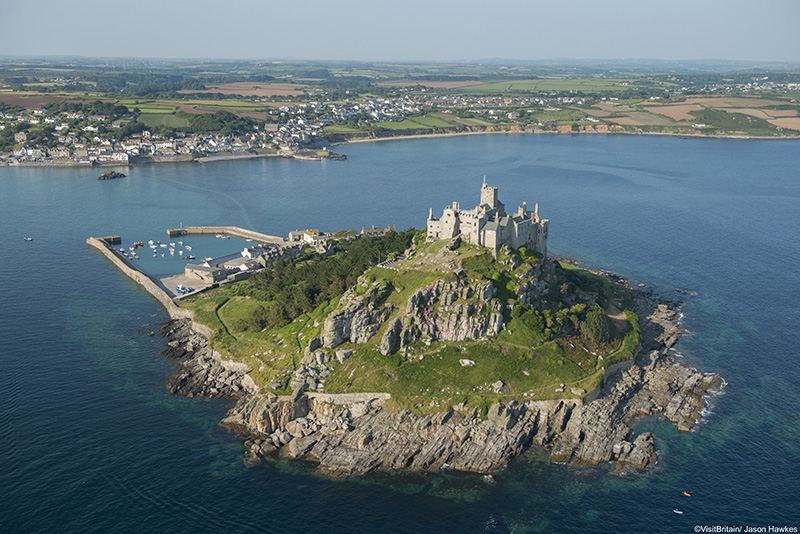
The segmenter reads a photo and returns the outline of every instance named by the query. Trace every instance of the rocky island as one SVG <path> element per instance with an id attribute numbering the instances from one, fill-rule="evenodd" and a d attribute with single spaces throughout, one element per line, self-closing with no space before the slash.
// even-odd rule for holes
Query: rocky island
<path id="1" fill-rule="evenodd" d="M 238 400 L 220 424 L 244 436 L 249 464 L 267 455 L 316 461 L 321 472 L 337 476 L 366 473 L 378 469 L 452 469 L 483 473 L 497 471 L 532 445 L 548 447 L 553 461 L 585 465 L 616 462 L 616 473 L 629 468 L 642 469 L 657 462 L 655 436 L 649 433 L 634 435 L 634 424 L 643 416 L 663 416 L 685 431 L 693 429 L 707 405 L 707 397 L 725 384 L 718 375 L 698 372 L 675 360 L 669 351 L 684 333 L 678 322 L 678 304 L 659 300 L 610 277 L 591 273 L 546 256 L 548 222 L 523 206 L 508 216 L 494 189 L 483 184 L 480 205 L 464 211 L 456 203 L 435 220 L 431 211 L 426 232 L 410 231 L 337 243 L 340 253 L 327 257 L 310 256 L 279 263 L 243 282 L 212 288 L 180 302 L 215 333 L 209 339 L 197 332 L 191 319 L 177 319 L 162 326 L 168 347 L 165 353 L 176 360 L 180 368 L 169 382 L 169 391 L 190 396 L 231 396 Z M 381 265 L 368 260 L 379 247 L 395 249 Z M 331 296 L 316 288 L 309 279 L 324 279 Z"/>
<path id="2" fill-rule="evenodd" d="M 96 180 L 109 180 L 123 178 L 127 176 L 122 173 L 115 171 L 104 171 Z"/>

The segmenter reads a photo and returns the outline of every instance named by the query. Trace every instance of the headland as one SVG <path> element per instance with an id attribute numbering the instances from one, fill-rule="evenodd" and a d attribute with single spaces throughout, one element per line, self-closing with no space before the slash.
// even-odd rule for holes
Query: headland
<path id="1" fill-rule="evenodd" d="M 725 384 L 719 376 L 696 371 L 675 360 L 670 351 L 683 334 L 677 311 L 680 305 L 631 288 L 619 277 L 596 275 L 546 256 L 546 226 L 538 213 L 519 208 L 516 217 L 506 215 L 495 191 L 482 191 L 480 203 L 469 217 L 454 205 L 465 226 L 431 225 L 427 232 L 362 231 L 361 237 L 343 234 L 328 238 L 324 255 L 304 247 L 303 254 L 264 266 L 244 281 L 228 280 L 176 300 L 147 275 L 142 276 L 101 240 L 89 240 L 161 301 L 174 319 L 161 328 L 169 349 L 165 351 L 179 366 L 167 389 L 190 396 L 233 397 L 238 401 L 221 423 L 246 439 L 248 464 L 268 455 L 316 461 L 321 472 L 333 475 L 361 474 L 380 469 L 452 469 L 483 473 L 494 472 L 533 445 L 548 447 L 553 461 L 592 466 L 613 461 L 616 474 L 657 464 L 655 435 L 634 433 L 634 425 L 643 416 L 665 417 L 685 432 L 694 429 L 711 395 Z M 331 294 L 315 294 L 320 277 Z M 379 264 L 373 251 L 390 249 Z M 348 273 L 340 278 L 327 278 L 329 270 Z"/>

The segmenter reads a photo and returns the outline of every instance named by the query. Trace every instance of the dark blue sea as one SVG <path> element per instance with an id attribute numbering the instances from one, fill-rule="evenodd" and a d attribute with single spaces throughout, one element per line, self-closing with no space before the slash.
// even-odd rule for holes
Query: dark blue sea
<path id="1" fill-rule="evenodd" d="M 694 532 L 717 526 L 800 527 L 800 153 L 800 142 L 631 136 L 514 136 L 494 135 L 369 143 L 341 147 L 347 162 L 311 162 L 275 159 L 135 167 L 121 180 L 97 181 L 97 169 L 0 168 L 0 533 L 109 533 L 146 532 L 383 533 Z M 85 244 L 87 236 L 121 234 L 126 247 L 135 241 L 166 240 L 165 229 L 179 225 L 231 224 L 282 236 L 297 228 L 337 229 L 370 226 L 424 227 L 429 208 L 438 213 L 447 203 L 477 204 L 484 174 L 509 209 L 539 201 L 541 215 L 551 220 L 549 251 L 619 274 L 667 295 L 687 292 L 683 326 L 695 334 L 680 341 L 679 350 L 692 367 L 721 374 L 729 383 L 694 433 L 680 433 L 667 421 L 645 420 L 637 430 L 657 433 L 658 466 L 637 476 L 610 477 L 608 467 L 582 468 L 550 464 L 544 451 L 533 448 L 486 484 L 478 475 L 385 473 L 338 481 L 314 475 L 312 465 L 278 460 L 246 469 L 241 442 L 216 425 L 232 402 L 171 396 L 164 387 L 175 365 L 159 354 L 164 339 L 146 336 L 168 317 L 158 302 Z M 242 242 L 192 237 L 198 257 L 238 250 Z M 181 271 L 183 260 L 146 257 L 141 266 L 158 275 Z"/>

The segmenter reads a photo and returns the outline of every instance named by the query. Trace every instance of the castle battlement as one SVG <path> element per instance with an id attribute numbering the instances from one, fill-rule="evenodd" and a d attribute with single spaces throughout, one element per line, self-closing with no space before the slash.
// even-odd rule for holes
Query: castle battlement
<path id="1" fill-rule="evenodd" d="M 501 245 L 507 245 L 512 248 L 526 247 L 537 251 L 546 257 L 549 220 L 540 218 L 538 211 L 538 201 L 533 212 L 528 210 L 526 201 L 513 215 L 506 214 L 504 204 L 498 200 L 498 188 L 490 186 L 484 182 L 481 188 L 480 204 L 471 210 L 461 210 L 459 202 L 453 202 L 452 206 L 445 207 L 441 217 L 435 218 L 431 207 L 427 223 L 427 238 L 430 242 L 460 236 L 468 242 L 489 248 L 496 256 Z"/>

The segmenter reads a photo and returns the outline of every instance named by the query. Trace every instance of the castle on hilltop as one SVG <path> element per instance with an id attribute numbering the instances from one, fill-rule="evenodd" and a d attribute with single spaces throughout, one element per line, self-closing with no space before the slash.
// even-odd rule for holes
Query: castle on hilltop
<path id="1" fill-rule="evenodd" d="M 539 218 L 538 201 L 533 212 L 527 210 L 526 202 L 512 215 L 506 215 L 504 204 L 498 201 L 498 188 L 486 185 L 485 180 L 481 188 L 480 204 L 471 210 L 461 210 L 458 202 L 453 202 L 452 206 L 446 206 L 440 218 L 434 218 L 432 207 L 427 221 L 427 240 L 432 241 L 454 238 L 459 235 L 470 243 L 489 248 L 496 257 L 501 245 L 507 245 L 512 248 L 526 247 L 535 250 L 546 257 L 549 220 Z"/>

